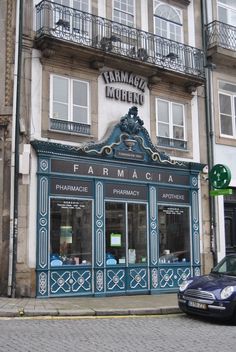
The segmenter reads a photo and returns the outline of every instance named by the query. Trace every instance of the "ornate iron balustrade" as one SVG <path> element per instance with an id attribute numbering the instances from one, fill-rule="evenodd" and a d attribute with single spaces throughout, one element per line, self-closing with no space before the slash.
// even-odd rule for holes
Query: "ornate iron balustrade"
<path id="1" fill-rule="evenodd" d="M 165 137 L 161 137 L 157 136 L 157 145 L 160 146 L 166 147 L 187 150 L 187 142 L 183 140 L 167 138 Z"/>
<path id="2" fill-rule="evenodd" d="M 204 77 L 203 51 L 199 49 L 155 35 L 151 33 L 143 31 L 100 17 L 87 13 L 46 0 L 42 0 L 36 7 L 36 39 L 45 36 L 55 37 L 64 41 L 69 41 L 84 46 L 96 49 L 121 56 L 148 63 L 163 68 L 202 78 Z"/>
<path id="3" fill-rule="evenodd" d="M 217 45 L 218 46 L 228 49 L 236 51 L 236 27 L 217 21 L 212 22 L 206 26 L 206 36 L 207 48 L 209 48 Z"/>
<path id="4" fill-rule="evenodd" d="M 69 121 L 65 121 L 56 119 L 50 119 L 50 129 L 56 131 L 66 132 L 73 133 L 79 133 L 85 135 L 90 135 L 90 125 L 79 123 Z"/>

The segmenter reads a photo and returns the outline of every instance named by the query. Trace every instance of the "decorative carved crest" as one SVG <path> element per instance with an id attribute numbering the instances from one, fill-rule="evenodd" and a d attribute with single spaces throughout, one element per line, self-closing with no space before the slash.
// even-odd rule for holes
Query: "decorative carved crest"
<path id="1" fill-rule="evenodd" d="M 138 109 L 136 106 L 132 106 L 134 107 L 131 107 L 126 115 L 121 118 L 120 123 L 120 127 L 121 131 L 125 132 L 131 135 L 137 135 L 141 129 L 144 123 L 140 118 L 138 115 Z"/>

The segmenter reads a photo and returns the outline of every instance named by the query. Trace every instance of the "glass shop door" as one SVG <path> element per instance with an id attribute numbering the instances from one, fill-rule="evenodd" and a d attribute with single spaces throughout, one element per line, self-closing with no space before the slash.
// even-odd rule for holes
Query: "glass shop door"
<path id="1" fill-rule="evenodd" d="M 105 219 L 106 241 L 106 265 L 116 265 L 121 264 L 124 266 L 128 266 L 136 264 L 146 264 L 148 255 L 147 248 L 147 204 L 143 203 L 114 202 L 108 201 L 105 204 Z"/>

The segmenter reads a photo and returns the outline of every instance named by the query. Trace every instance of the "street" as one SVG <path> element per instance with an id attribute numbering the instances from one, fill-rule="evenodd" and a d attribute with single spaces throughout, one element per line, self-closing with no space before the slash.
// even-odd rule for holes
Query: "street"
<path id="1" fill-rule="evenodd" d="M 0 352 L 12 351 L 19 352 L 56 352 L 60 351 L 81 352 L 97 352 L 101 351 L 106 352 L 132 352 L 157 351 L 168 352 L 172 351 L 181 352 L 198 352 L 202 350 L 205 352 L 219 351 L 230 352 L 235 348 L 236 342 L 235 326 L 210 322 L 191 318 L 187 316 L 180 314 L 181 315 L 133 317 L 85 318 L 43 318 L 37 319 L 31 318 L 27 319 L 23 318 L 0 318 Z"/>

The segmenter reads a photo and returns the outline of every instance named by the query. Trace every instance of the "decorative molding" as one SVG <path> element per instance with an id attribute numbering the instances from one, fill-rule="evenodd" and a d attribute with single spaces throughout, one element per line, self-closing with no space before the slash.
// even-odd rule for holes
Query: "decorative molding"
<path id="1" fill-rule="evenodd" d="M 0 126 L 6 126 L 10 123 L 11 119 L 11 117 L 9 116 L 3 115 L 1 116 L 0 114 Z"/>
<path id="2" fill-rule="evenodd" d="M 8 0 L 7 2 L 7 6 L 6 27 L 6 52 L 5 73 L 5 105 L 7 106 L 12 105 L 12 100 L 13 86 L 12 78 L 13 48 L 15 40 L 15 37 L 13 29 L 12 21 L 13 5 L 13 1 L 15 0 Z"/>

